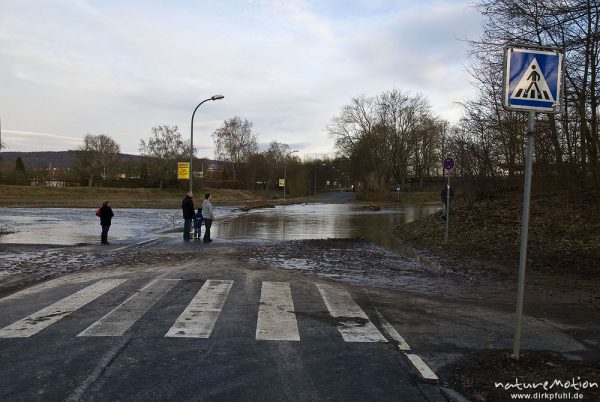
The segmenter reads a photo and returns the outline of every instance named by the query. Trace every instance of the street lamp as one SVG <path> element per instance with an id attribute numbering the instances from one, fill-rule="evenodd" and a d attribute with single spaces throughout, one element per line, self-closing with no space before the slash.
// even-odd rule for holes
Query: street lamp
<path id="1" fill-rule="evenodd" d="M 222 95 L 213 95 L 212 97 L 204 100 L 197 105 L 193 112 L 191 120 L 191 129 L 190 152 L 189 176 L 189 191 L 192 192 L 193 186 L 193 171 L 192 167 L 193 157 L 193 131 L 194 117 L 197 110 L 202 104 L 210 100 L 214 101 L 222 99 L 225 97 Z"/>
<path id="2" fill-rule="evenodd" d="M 287 158 L 293 153 L 299 152 L 297 151 L 299 150 L 294 150 L 289 152 L 285 155 L 284 162 L 284 203 L 286 199 L 286 193 L 287 179 L 286 175 L 287 171 L 286 167 L 287 163 Z"/>

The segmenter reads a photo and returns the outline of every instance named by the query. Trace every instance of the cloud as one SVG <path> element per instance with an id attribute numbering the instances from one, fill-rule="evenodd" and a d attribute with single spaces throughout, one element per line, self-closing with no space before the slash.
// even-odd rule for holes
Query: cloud
<path id="1" fill-rule="evenodd" d="M 2 141 L 6 146 L 6 150 L 24 151 L 28 151 L 31 144 L 36 144 L 34 150 L 61 151 L 68 149 L 73 149 L 82 144 L 82 139 L 58 134 L 39 132 L 34 132 L 11 130 L 6 130 L 2 129 Z"/>
<path id="2" fill-rule="evenodd" d="M 202 153 L 212 156 L 211 134 L 226 119 L 237 116 L 251 120 L 261 142 L 303 143 L 303 153 L 332 153 L 333 141 L 324 130 L 331 118 L 353 97 L 362 93 L 373 95 L 392 88 L 421 92 L 430 99 L 434 110 L 445 117 L 457 119 L 459 108 L 452 103 L 470 94 L 463 66 L 466 55 L 464 45 L 457 38 L 477 34 L 480 17 L 463 3 L 450 0 L 411 2 L 353 0 L 345 1 L 255 1 L 154 2 L 88 2 L 81 0 L 58 0 L 50 2 L 23 1 L 3 2 L 0 9 L 0 117 L 15 131 L 62 133 L 72 139 L 90 133 L 104 133 L 116 139 L 124 152 L 138 153 L 139 138 L 148 138 L 152 126 L 164 124 L 179 126 L 185 138 L 189 132 L 192 109 L 202 100 L 215 94 L 225 94 L 224 100 L 204 104 L 196 114 L 194 135 Z M 39 149 L 40 143 L 24 141 L 20 136 L 19 145 L 28 150 Z M 71 139 L 53 138 L 68 147 Z"/>

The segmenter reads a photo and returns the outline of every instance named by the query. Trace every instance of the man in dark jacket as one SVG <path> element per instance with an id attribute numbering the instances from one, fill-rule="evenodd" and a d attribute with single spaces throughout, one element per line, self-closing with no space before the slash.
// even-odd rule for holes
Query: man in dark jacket
<path id="1" fill-rule="evenodd" d="M 114 214 L 111 207 L 109 205 L 109 201 L 104 201 L 100 210 L 100 223 L 102 228 L 101 239 L 101 244 L 109 245 L 109 243 L 107 240 L 107 235 L 111 225 L 111 221 Z"/>
<path id="2" fill-rule="evenodd" d="M 189 241 L 190 239 L 191 223 L 193 218 L 195 214 L 195 210 L 193 200 L 192 198 L 193 196 L 192 192 L 188 192 L 182 201 L 182 210 L 184 221 L 184 231 L 183 235 L 184 241 Z"/>

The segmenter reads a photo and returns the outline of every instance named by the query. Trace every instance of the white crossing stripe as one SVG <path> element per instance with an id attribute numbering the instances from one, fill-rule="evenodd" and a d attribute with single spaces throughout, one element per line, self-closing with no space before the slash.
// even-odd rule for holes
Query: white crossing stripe
<path id="1" fill-rule="evenodd" d="M 0 330 L 0 338 L 12 338 L 29 337 L 35 334 L 63 318 L 123 283 L 127 280 L 125 279 L 106 279 L 95 283 L 35 313 Z"/>
<path id="2" fill-rule="evenodd" d="M 387 342 L 387 339 L 382 335 L 364 312 L 352 298 L 348 292 L 328 285 L 315 284 L 319 291 L 332 317 L 341 319 L 338 326 L 339 331 L 346 342 Z"/>
<path id="3" fill-rule="evenodd" d="M 409 351 L 410 347 L 404 339 L 396 330 L 392 325 L 392 324 L 387 321 L 377 309 L 374 309 L 377 315 L 383 328 L 388 334 L 397 344 L 399 350 L 404 351 Z"/>
<path id="4" fill-rule="evenodd" d="M 136 293 L 79 334 L 78 336 L 121 336 L 179 281 L 179 279 L 155 279 L 149 283 Z"/>
<path id="5" fill-rule="evenodd" d="M 166 337 L 209 338 L 217 320 L 221 312 L 230 290 L 233 284 L 233 280 L 207 280 L 165 336 Z"/>
<path id="6" fill-rule="evenodd" d="M 421 377 L 425 380 L 433 382 L 437 382 L 439 380 L 437 376 L 429 367 L 418 355 L 414 354 L 409 354 L 407 353 L 405 354 L 413 366 L 418 372 Z"/>
<path id="7" fill-rule="evenodd" d="M 262 282 L 261 298 L 256 331 L 256 340 L 262 340 L 285 341 L 300 341 L 298 328 L 290 286 L 288 282 Z"/>

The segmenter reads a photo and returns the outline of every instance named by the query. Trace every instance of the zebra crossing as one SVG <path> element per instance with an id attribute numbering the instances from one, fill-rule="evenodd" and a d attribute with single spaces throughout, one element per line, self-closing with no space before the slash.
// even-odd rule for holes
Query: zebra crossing
<path id="1" fill-rule="evenodd" d="M 210 338 L 216 325 L 221 316 L 234 284 L 234 280 L 207 279 L 164 336 L 168 338 Z M 256 341 L 300 341 L 301 337 L 292 295 L 292 290 L 288 282 L 266 282 L 262 282 L 255 337 Z M 179 283 L 181 279 L 154 279 L 78 334 L 77 337 L 113 337 L 122 336 L 162 298 Z M 0 329 L 0 338 L 27 338 L 35 335 L 125 283 L 128 279 L 102 279 L 28 316 Z M 331 317 L 337 322 L 337 328 L 344 342 L 387 342 L 387 340 L 346 290 L 332 285 L 315 284 Z"/>

